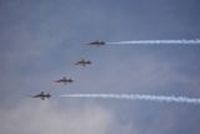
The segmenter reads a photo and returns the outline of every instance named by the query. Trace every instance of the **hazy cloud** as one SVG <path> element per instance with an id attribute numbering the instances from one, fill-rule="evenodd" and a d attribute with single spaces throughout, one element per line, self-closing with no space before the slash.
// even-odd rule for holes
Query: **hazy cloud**
<path id="1" fill-rule="evenodd" d="M 124 133 L 129 134 L 133 134 L 132 127 L 129 125 L 124 125 L 120 123 L 112 112 L 107 110 L 102 107 L 93 104 L 89 106 L 87 105 L 75 108 L 71 107 L 67 107 L 62 109 L 56 108 L 55 104 L 51 104 L 45 101 L 41 102 L 37 101 L 35 102 L 27 101 L 29 102 L 19 104 L 15 108 L 0 110 L 0 116 L 1 120 L 0 125 L 0 133 L 7 134 L 15 133 L 16 134 L 36 134 L 34 133 L 41 134 L 56 134 L 54 133 L 61 134 L 71 133 L 80 134 L 119 134 Z"/>

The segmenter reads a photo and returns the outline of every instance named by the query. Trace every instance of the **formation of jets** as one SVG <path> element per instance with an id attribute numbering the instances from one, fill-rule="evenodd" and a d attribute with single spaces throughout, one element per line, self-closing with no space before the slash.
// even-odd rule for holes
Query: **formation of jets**
<path id="1" fill-rule="evenodd" d="M 40 98 L 42 100 L 48 99 L 52 96 L 50 95 L 52 94 L 46 93 L 44 91 L 40 92 L 40 93 L 33 96 L 31 97 L 34 98 Z M 63 78 L 56 80 L 53 81 L 56 83 L 64 83 L 62 84 L 67 85 L 69 83 L 73 83 L 74 81 L 73 79 L 64 77 Z M 82 59 L 80 60 L 79 60 L 75 62 L 74 61 L 74 65 L 79 65 L 85 67 L 87 65 L 89 65 L 93 63 L 89 60 Z M 104 41 L 97 40 L 92 42 L 91 42 L 86 45 L 97 46 L 102 46 L 106 44 Z"/>

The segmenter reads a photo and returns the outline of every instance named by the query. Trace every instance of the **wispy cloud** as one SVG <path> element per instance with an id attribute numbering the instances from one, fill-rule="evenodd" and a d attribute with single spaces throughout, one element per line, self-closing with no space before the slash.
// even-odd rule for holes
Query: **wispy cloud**
<path id="1" fill-rule="evenodd" d="M 56 134 L 54 133 L 63 134 L 69 133 L 84 134 L 122 134 L 120 133 L 132 134 L 134 133 L 129 125 L 124 125 L 119 123 L 112 112 L 105 109 L 96 105 L 92 105 L 88 106 L 87 105 L 76 108 L 71 107 L 67 107 L 63 108 L 63 111 L 59 110 L 55 105 L 45 101 L 41 102 L 38 101 L 34 102 L 29 101 L 19 105 L 14 108 L 8 109 L 0 110 L 0 116 L 1 120 L 0 125 L 0 133 L 7 134 L 15 133 L 16 134 L 33 134 L 37 133 L 48 134 Z"/>

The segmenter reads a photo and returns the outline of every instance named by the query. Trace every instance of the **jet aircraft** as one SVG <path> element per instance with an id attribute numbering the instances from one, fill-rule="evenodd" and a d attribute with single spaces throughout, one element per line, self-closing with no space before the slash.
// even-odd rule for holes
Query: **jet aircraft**
<path id="1" fill-rule="evenodd" d="M 41 100 L 45 100 L 45 97 L 47 99 L 51 97 L 52 96 L 48 93 L 45 94 L 43 91 L 41 93 L 31 97 L 36 98 L 40 98 Z"/>
<path id="2" fill-rule="evenodd" d="M 53 82 L 58 83 L 64 83 L 64 85 L 67 85 L 67 83 L 71 83 L 75 80 L 70 79 L 72 78 L 66 79 L 68 78 L 64 77 L 61 79 L 56 80 Z"/>
<path id="3" fill-rule="evenodd" d="M 88 45 L 95 46 L 102 46 L 106 44 L 105 42 L 100 40 L 98 40 L 88 43 Z"/>
<path id="4" fill-rule="evenodd" d="M 84 67 L 87 65 L 92 64 L 92 62 L 88 60 L 82 59 L 74 63 L 76 65 L 80 65 Z"/>

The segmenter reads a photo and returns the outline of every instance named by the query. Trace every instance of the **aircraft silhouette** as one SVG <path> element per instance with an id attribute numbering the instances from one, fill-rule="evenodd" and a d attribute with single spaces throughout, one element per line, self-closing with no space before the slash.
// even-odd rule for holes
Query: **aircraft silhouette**
<path id="1" fill-rule="evenodd" d="M 45 97 L 47 99 L 51 97 L 52 96 L 48 93 L 45 94 L 43 91 L 41 93 L 31 97 L 36 98 L 40 98 L 41 100 L 45 100 Z"/>

